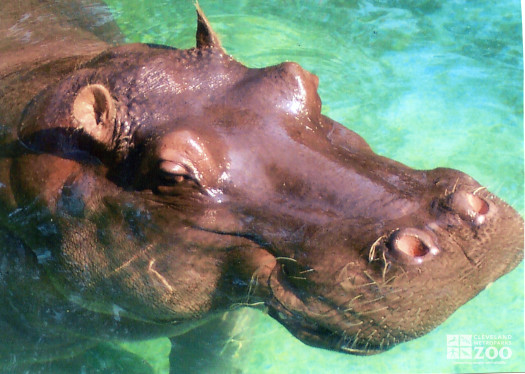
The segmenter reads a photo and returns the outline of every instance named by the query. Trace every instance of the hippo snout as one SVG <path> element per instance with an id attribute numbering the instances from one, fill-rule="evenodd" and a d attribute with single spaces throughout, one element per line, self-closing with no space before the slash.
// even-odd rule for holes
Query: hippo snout
<path id="1" fill-rule="evenodd" d="M 380 352 L 399 342 L 408 340 L 424 334 L 439 324 L 458 307 L 484 289 L 486 285 L 512 269 L 522 260 L 523 220 L 518 213 L 466 174 L 452 169 L 438 169 L 427 171 L 408 171 L 403 165 L 395 164 L 396 175 L 404 175 L 403 183 L 398 183 L 397 190 L 392 189 L 392 177 L 384 172 L 395 170 L 384 168 L 381 183 L 375 175 L 371 176 L 376 186 L 368 196 L 368 189 L 355 194 L 375 200 L 378 191 L 390 191 L 381 196 L 385 204 L 376 211 L 371 212 L 369 207 L 347 213 L 345 218 L 307 229 L 301 252 L 289 252 L 281 259 L 269 282 L 273 297 L 269 304 L 275 316 L 297 336 L 313 345 L 329 346 L 333 349 L 356 354 L 371 354 Z M 379 222 L 370 218 L 376 215 L 383 217 Z"/>

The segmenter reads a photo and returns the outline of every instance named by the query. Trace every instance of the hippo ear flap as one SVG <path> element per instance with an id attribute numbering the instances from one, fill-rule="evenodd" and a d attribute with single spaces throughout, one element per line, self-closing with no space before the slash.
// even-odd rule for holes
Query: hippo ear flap
<path id="1" fill-rule="evenodd" d="M 217 35 L 213 30 L 209 22 L 204 13 L 196 1 L 195 5 L 197 13 L 197 21 L 196 44 L 197 48 L 214 47 L 223 50 L 221 43 Z"/>
<path id="2" fill-rule="evenodd" d="M 114 134 L 115 127 L 114 125 L 116 114 L 115 104 L 111 95 L 107 88 L 100 84 L 94 84 L 83 87 L 78 93 L 73 104 L 72 116 L 78 123 L 78 129 L 89 135 L 96 141 L 105 145 L 111 144 Z"/>

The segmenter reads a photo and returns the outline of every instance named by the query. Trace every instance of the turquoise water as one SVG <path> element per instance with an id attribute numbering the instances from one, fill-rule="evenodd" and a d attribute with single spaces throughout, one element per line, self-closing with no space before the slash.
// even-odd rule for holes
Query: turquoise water
<path id="1" fill-rule="evenodd" d="M 320 77 L 320 91 L 324 113 L 362 135 L 375 151 L 416 168 L 453 167 L 466 172 L 510 203 L 523 214 L 523 69 L 520 3 L 516 0 L 441 1 L 403 1 L 399 0 L 353 1 L 310 0 L 298 1 L 201 1 L 201 5 L 219 35 L 226 50 L 247 66 L 258 67 L 279 63 L 284 60 L 296 61 Z M 231 339 L 224 347 L 223 361 L 228 361 L 234 373 L 432 373 L 525 371 L 525 355 L 523 337 L 523 263 L 518 269 L 501 279 L 459 310 L 440 327 L 422 338 L 400 345 L 385 353 L 370 357 L 358 357 L 308 347 L 291 336 L 283 327 L 261 312 L 247 309 L 239 311 Z M 185 48 L 194 46 L 195 14 L 192 1 L 140 0 L 106 0 L 129 41 L 153 42 Z M 487 358 L 474 360 L 470 363 L 447 359 L 447 335 L 505 335 L 512 355 L 505 360 Z M 162 373 L 167 373 L 169 346 L 167 338 L 150 342 L 126 344 L 121 347 L 139 353 Z"/>

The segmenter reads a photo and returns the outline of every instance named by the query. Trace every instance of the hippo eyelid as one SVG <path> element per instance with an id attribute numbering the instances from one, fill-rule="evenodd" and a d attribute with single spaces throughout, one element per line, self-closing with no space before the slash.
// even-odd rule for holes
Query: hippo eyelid
<path id="1" fill-rule="evenodd" d="M 158 166 L 160 174 L 161 179 L 163 182 L 174 183 L 180 183 L 186 180 L 191 180 L 198 184 L 199 183 L 192 169 L 189 165 L 177 162 L 166 160 L 160 161 Z"/>
<path id="2" fill-rule="evenodd" d="M 182 164 L 171 161 L 168 161 L 164 160 L 159 163 L 159 169 L 163 172 L 167 174 L 182 175 L 184 175 L 188 173 L 188 168 Z"/>

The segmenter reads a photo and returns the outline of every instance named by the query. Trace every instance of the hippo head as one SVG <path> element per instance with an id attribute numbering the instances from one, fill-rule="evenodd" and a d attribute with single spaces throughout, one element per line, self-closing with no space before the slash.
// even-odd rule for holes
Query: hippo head
<path id="1" fill-rule="evenodd" d="M 38 95 L 26 108 L 19 129 L 19 139 L 28 151 L 13 164 L 18 202 L 29 207 L 37 205 L 48 213 L 35 214 L 39 229 L 32 247 L 59 291 L 85 309 L 130 319 L 169 325 L 200 318 L 238 304 L 265 303 L 269 313 L 306 344 L 358 354 L 376 353 L 430 331 L 490 283 L 516 266 L 523 257 L 523 221 L 519 214 L 464 173 L 452 169 L 416 170 L 374 153 L 360 136 L 321 114 L 321 102 L 317 92 L 318 78 L 293 62 L 259 69 L 249 69 L 225 53 L 203 14 L 198 12 L 197 48 L 182 50 L 152 45 L 127 45 L 109 49 Z"/>

